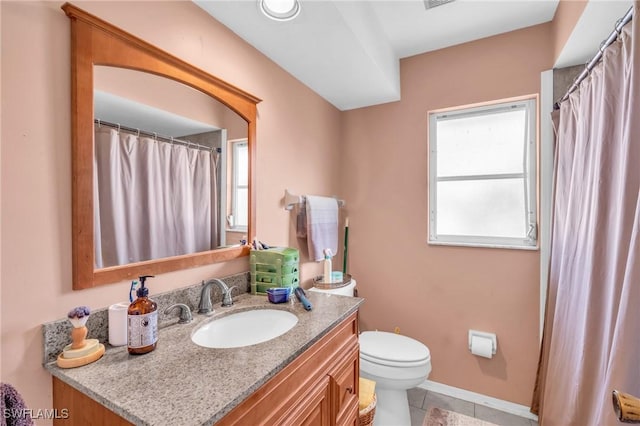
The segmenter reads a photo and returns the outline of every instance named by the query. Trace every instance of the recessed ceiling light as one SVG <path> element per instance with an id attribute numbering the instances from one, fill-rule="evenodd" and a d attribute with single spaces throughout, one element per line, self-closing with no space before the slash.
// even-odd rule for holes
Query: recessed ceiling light
<path id="1" fill-rule="evenodd" d="M 258 0 L 260 9 L 265 15 L 271 19 L 281 21 L 287 21 L 295 18 L 300 12 L 301 8 L 298 0 Z"/>

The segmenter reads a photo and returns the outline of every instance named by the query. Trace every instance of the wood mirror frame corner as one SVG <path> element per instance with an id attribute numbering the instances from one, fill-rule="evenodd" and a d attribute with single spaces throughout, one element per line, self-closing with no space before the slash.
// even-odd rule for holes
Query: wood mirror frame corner
<path id="1" fill-rule="evenodd" d="M 251 242 L 255 234 L 255 148 L 257 105 L 261 100 L 209 74 L 98 18 L 66 2 L 62 8 L 71 21 L 71 67 L 72 165 L 72 237 L 73 259 L 73 290 L 79 290 L 135 278 L 141 275 L 162 273 L 230 260 L 249 255 L 249 246 L 226 247 L 208 251 L 99 269 L 95 269 L 94 225 L 93 218 L 94 201 L 93 186 L 94 127 L 93 120 L 93 65 L 103 65 L 131 69 L 163 76 L 187 85 L 213 97 L 234 111 L 247 122 L 249 155 L 249 214 L 247 236 Z"/>

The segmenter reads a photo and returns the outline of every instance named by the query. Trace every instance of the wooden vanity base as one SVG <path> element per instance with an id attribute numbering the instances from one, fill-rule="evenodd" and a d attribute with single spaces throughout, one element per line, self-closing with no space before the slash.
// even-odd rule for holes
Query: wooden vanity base
<path id="1" fill-rule="evenodd" d="M 223 417 L 216 425 L 307 425 L 322 426 L 345 425 L 358 426 L 359 354 L 357 312 L 354 312 L 273 377 L 261 387 Z M 56 418 L 53 425 L 104 426 L 123 426 L 132 424 L 99 403 L 53 376 L 53 407 L 60 411 L 66 408 L 67 418 Z"/>

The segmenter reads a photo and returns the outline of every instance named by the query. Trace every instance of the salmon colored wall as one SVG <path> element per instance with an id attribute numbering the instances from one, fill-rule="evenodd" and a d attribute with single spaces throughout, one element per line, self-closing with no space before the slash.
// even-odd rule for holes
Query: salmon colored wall
<path id="1" fill-rule="evenodd" d="M 552 32 L 554 40 L 554 63 L 561 53 L 585 8 L 588 2 L 587 0 L 560 0 L 557 7 L 552 23 Z"/>
<path id="2" fill-rule="evenodd" d="M 430 346 L 434 363 L 431 380 L 528 405 L 536 367 L 538 348 L 538 252 L 427 246 L 427 171 L 426 127 L 428 110 L 539 92 L 539 73 L 553 64 L 554 42 L 549 24 L 402 60 L 402 101 L 341 113 L 190 2 L 76 2 L 82 8 L 265 100 L 258 105 L 257 147 L 257 229 L 259 238 L 272 244 L 300 247 L 305 261 L 306 250 L 296 238 L 292 213 L 283 210 L 282 200 L 285 187 L 298 194 L 338 195 L 348 202 L 344 212 L 350 216 L 350 268 L 367 300 L 362 311 L 362 328 L 390 330 L 396 327 Z M 129 286 L 126 282 L 80 291 L 71 290 L 71 230 L 69 20 L 60 9 L 61 2 L 1 2 L 0 9 L 2 38 L 1 219 L 1 380 L 16 385 L 32 408 L 48 408 L 51 403 L 50 375 L 41 367 L 42 350 L 41 323 L 62 318 L 70 308 L 83 303 L 97 309 L 124 299 Z M 247 258 L 231 262 L 164 274 L 149 282 L 152 294 L 196 283 L 203 279 L 249 270 Z M 492 361 L 470 356 L 466 346 L 469 327 L 498 333 L 499 353 Z M 304 261 L 301 272 L 306 287 L 311 277 L 322 271 L 318 263 Z"/>
<path id="3" fill-rule="evenodd" d="M 398 326 L 401 333 L 415 338 L 430 347 L 433 369 L 429 380 L 529 406 L 536 371 L 539 339 L 539 251 L 533 251 L 437 246 L 427 246 L 427 114 L 429 110 L 539 93 L 540 73 L 553 65 L 551 24 L 545 24 L 401 60 L 401 101 L 352 111 L 344 114 L 342 194 L 347 200 L 350 223 L 350 270 L 357 279 L 360 294 L 366 298 L 361 313 L 361 328 L 391 331 Z M 498 333 L 498 354 L 490 360 L 473 356 L 468 350 L 467 333 L 470 328 Z"/>
<path id="4" fill-rule="evenodd" d="M 127 299 L 128 283 L 124 282 L 82 291 L 72 291 L 71 282 L 70 43 L 69 20 L 60 8 L 62 2 L 1 1 L 0 5 L 2 45 L 1 188 L 2 217 L 1 322 L 1 381 L 15 384 L 32 409 L 51 407 L 51 375 L 42 368 L 41 323 L 63 318 L 70 308 L 84 303 L 94 309 Z M 288 245 L 289 216 L 280 203 L 286 186 L 295 191 L 331 194 L 336 192 L 340 112 L 232 33 L 191 2 L 110 2 L 76 2 L 78 6 L 183 59 L 263 99 L 258 106 L 257 141 L 258 209 L 257 228 L 260 238 L 275 245 Z M 248 258 L 231 262 L 160 275 L 149 282 L 151 294 L 194 284 L 204 279 L 248 271 Z M 304 265 L 308 275 L 320 271 L 319 264 Z"/>

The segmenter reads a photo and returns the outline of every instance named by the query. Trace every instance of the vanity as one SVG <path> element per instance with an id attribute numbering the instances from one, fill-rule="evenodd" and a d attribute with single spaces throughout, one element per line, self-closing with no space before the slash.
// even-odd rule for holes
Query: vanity
<path id="1" fill-rule="evenodd" d="M 273 305 L 263 296 L 242 295 L 231 308 L 217 307 L 213 316 L 196 315 L 190 324 L 173 324 L 160 329 L 158 345 L 153 352 L 143 355 L 129 355 L 125 347 L 109 347 L 101 359 L 84 367 L 61 369 L 53 362 L 46 366 L 53 376 L 53 407 L 60 412 L 66 408 L 67 419 L 58 419 L 55 424 L 66 425 L 246 425 L 269 424 L 357 425 L 359 361 L 357 310 L 363 299 L 319 294 L 308 294 L 314 310 L 306 312 L 299 302 Z M 286 333 L 269 341 L 244 347 L 215 349 L 198 346 L 190 340 L 192 333 L 203 324 L 236 312 L 256 309 L 284 309 L 298 316 L 298 323 Z"/>
<path id="2" fill-rule="evenodd" d="M 314 310 L 306 311 L 298 301 L 274 305 L 263 296 L 245 294 L 237 297 L 232 307 L 215 306 L 214 315 L 194 314 L 192 323 L 161 325 L 156 349 L 144 355 L 129 355 L 126 346 L 108 347 L 102 358 L 88 365 L 64 369 L 48 359 L 59 349 L 47 349 L 50 339 L 45 335 L 45 367 L 53 376 L 53 406 L 58 414 L 55 425 L 252 425 L 263 424 L 356 425 L 358 421 L 358 379 L 359 375 L 358 308 L 363 299 L 320 294 L 308 294 Z M 238 132 L 243 143 L 235 145 L 244 150 L 246 176 L 236 179 L 247 183 L 238 194 L 244 207 L 242 232 L 250 242 L 256 236 L 255 175 L 257 105 L 260 99 L 224 81 L 67 2 L 62 7 L 71 23 L 72 206 L 73 290 L 80 290 L 131 280 L 142 275 L 155 275 L 249 256 L 249 245 L 218 242 L 193 251 L 139 257 L 117 254 L 124 260 L 113 263 L 105 261 L 105 247 L 119 247 L 114 236 L 106 239 L 102 222 L 97 220 L 96 205 L 109 207 L 110 203 L 97 188 L 93 177 L 102 173 L 94 163 L 94 154 L 104 148 L 97 136 L 104 123 L 94 105 L 103 90 L 110 89 L 109 96 L 119 95 L 122 87 L 148 89 L 148 83 L 136 83 L 138 77 L 114 78 L 129 70 L 162 80 L 152 84 L 178 83 L 182 89 L 152 90 L 140 98 L 155 101 L 167 101 L 160 94 L 192 92 L 205 96 L 184 104 L 189 112 L 211 111 L 210 121 L 205 117 L 207 123 L 229 135 Z M 294 314 L 299 320 L 289 331 L 268 341 L 236 348 L 213 348 L 199 346 L 192 341 L 192 334 L 204 324 L 234 313 L 260 309 L 282 309 Z M 163 144 L 174 145 L 173 135 L 130 124 L 112 123 L 110 134 L 152 138 L 154 145 L 164 133 Z M 219 190 L 224 201 L 224 185 L 217 187 L 211 178 L 211 192 Z M 220 217 L 226 218 L 226 209 L 213 205 Z M 167 98 L 174 107 L 179 97 L 173 94 Z M 208 155 L 215 156 L 218 147 L 211 146 Z M 195 229 L 195 235 L 210 233 L 205 229 Z M 108 76 L 118 81 L 118 85 L 107 84 Z M 219 142 L 222 155 L 229 143 Z M 254 327 L 269 327 L 266 323 L 257 323 Z M 231 174 L 221 169 L 220 178 Z M 186 140 L 186 150 L 194 144 Z"/>

